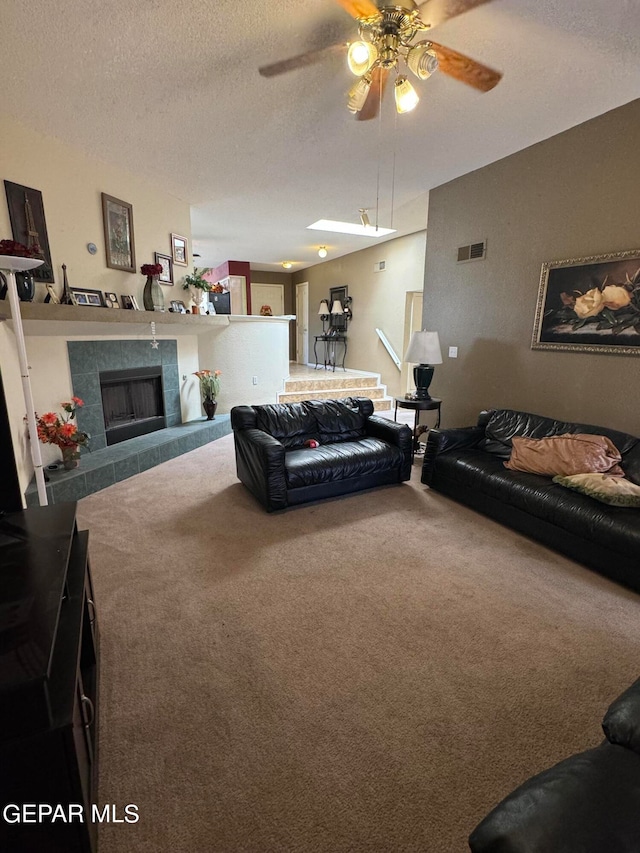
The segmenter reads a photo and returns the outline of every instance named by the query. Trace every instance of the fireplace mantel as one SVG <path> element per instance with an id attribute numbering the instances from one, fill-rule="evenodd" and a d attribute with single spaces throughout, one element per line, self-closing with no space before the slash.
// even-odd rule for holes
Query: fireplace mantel
<path id="1" fill-rule="evenodd" d="M 74 306 L 46 303 L 34 303 L 22 302 L 21 309 L 25 334 L 29 336 L 71 336 L 92 335 L 117 337 L 148 334 L 150 322 L 155 322 L 158 336 L 200 335 L 211 332 L 216 328 L 236 323 L 287 323 L 296 317 L 289 315 L 278 317 L 265 317 L 253 315 L 198 315 L 158 312 L 136 311 L 96 307 Z M 0 322 L 7 321 L 11 327 L 11 309 L 8 301 L 0 301 Z"/>

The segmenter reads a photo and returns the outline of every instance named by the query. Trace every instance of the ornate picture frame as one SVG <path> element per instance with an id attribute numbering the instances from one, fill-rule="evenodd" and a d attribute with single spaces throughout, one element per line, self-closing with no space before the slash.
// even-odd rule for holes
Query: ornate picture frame
<path id="1" fill-rule="evenodd" d="M 155 263 L 161 265 L 163 270 L 158 279 L 159 283 L 169 286 L 174 286 L 173 267 L 172 257 L 161 253 L 155 252 Z"/>
<path id="2" fill-rule="evenodd" d="M 640 356 L 640 249 L 543 263 L 540 279 L 531 348 L 535 350 L 572 351 Z"/>
<path id="3" fill-rule="evenodd" d="M 37 245 L 40 249 L 40 256 L 45 261 L 42 266 L 30 272 L 36 282 L 48 283 L 52 284 L 55 280 L 51 259 L 42 195 L 39 190 L 34 189 L 5 180 L 4 184 L 11 227 L 14 240 L 30 247 Z"/>
<path id="4" fill-rule="evenodd" d="M 172 258 L 174 264 L 181 266 L 188 266 L 189 262 L 188 255 L 188 239 L 175 233 L 171 233 L 170 237 Z"/>
<path id="5" fill-rule="evenodd" d="M 106 259 L 107 268 L 136 273 L 136 268 L 132 205 L 124 201 L 103 193 L 101 193 Z"/>

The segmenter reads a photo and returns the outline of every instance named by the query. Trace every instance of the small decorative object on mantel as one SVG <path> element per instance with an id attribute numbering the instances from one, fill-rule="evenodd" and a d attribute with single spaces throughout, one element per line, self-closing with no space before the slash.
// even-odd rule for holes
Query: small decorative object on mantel
<path id="1" fill-rule="evenodd" d="M 185 276 L 183 282 L 183 290 L 190 290 L 192 299 L 194 306 L 193 314 L 200 314 L 206 293 L 212 289 L 211 283 L 202 277 L 209 271 L 207 267 L 199 270 L 195 267 L 193 273 Z"/>
<path id="2" fill-rule="evenodd" d="M 206 369 L 197 371 L 193 374 L 199 378 L 203 407 L 207 416 L 207 420 L 214 420 L 217 408 L 217 399 L 220 389 L 220 383 L 219 376 L 222 374 L 220 370 L 213 371 Z"/>
<path id="3" fill-rule="evenodd" d="M 80 398 L 73 396 L 70 401 L 60 403 L 65 414 L 60 415 L 50 412 L 38 417 L 36 422 L 38 437 L 41 442 L 53 444 L 59 447 L 62 453 L 64 468 L 70 470 L 77 467 L 80 456 L 79 446 L 88 446 L 90 436 L 86 433 L 80 431 L 74 422 L 77 409 L 85 404 Z"/>
<path id="4" fill-rule="evenodd" d="M 18 242 L 11 240 L 0 240 L 0 256 L 6 256 L 33 259 L 42 259 L 38 249 L 28 247 Z M 15 270 L 16 287 L 20 301 L 32 302 L 35 294 L 35 285 L 32 271 L 26 270 L 21 271 Z M 7 282 L 5 277 L 0 272 L 0 299 L 4 300 L 7 293 Z"/>
<path id="5" fill-rule="evenodd" d="M 77 304 L 70 287 L 67 276 L 67 266 L 63 262 L 62 266 L 63 274 L 63 293 L 61 303 L 67 305 L 75 305 Z"/>
<path id="6" fill-rule="evenodd" d="M 150 311 L 164 311 L 164 297 L 157 278 L 163 273 L 163 266 L 159 263 L 154 264 L 145 264 L 141 266 L 141 273 L 147 276 L 147 280 L 143 292 L 143 302 L 145 310 Z"/>
<path id="7" fill-rule="evenodd" d="M 269 317 L 273 316 L 273 314 L 271 306 L 267 304 L 261 306 L 260 311 L 260 316 Z"/>

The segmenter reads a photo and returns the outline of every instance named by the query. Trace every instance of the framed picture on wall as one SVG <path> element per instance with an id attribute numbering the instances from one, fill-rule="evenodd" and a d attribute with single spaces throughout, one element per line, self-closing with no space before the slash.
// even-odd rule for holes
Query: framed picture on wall
<path id="1" fill-rule="evenodd" d="M 171 241 L 171 247 L 173 263 L 177 265 L 186 266 L 188 265 L 188 243 L 186 238 L 173 233 L 170 235 Z"/>
<path id="2" fill-rule="evenodd" d="M 158 278 L 159 283 L 166 285 L 174 285 L 173 274 L 173 262 L 171 256 L 155 252 L 155 263 L 162 266 L 162 272 Z"/>
<path id="3" fill-rule="evenodd" d="M 344 312 L 344 306 L 348 298 L 348 286 L 337 286 L 330 288 L 330 297 L 329 306 L 332 310 L 335 301 L 339 302 L 343 308 Z M 344 313 L 338 314 L 331 313 L 331 329 L 335 330 L 335 333 L 343 333 L 347 327 L 347 318 Z"/>
<path id="4" fill-rule="evenodd" d="M 14 240 L 36 250 L 38 254 L 44 261 L 42 266 L 30 272 L 36 282 L 54 283 L 54 278 L 44 211 L 42 192 L 37 190 L 5 180 L 4 184 L 12 233 Z"/>
<path id="5" fill-rule="evenodd" d="M 106 257 L 106 263 L 109 268 L 135 273 L 136 271 L 132 205 L 102 192 L 103 225 L 104 230 Z"/>
<path id="6" fill-rule="evenodd" d="M 640 249 L 544 263 L 542 267 L 532 341 L 532 350 L 576 351 L 631 355 L 640 355 Z"/>

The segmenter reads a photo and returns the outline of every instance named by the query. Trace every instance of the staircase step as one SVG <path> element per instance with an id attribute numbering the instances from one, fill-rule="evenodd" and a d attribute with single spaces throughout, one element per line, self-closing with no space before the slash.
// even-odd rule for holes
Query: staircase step
<path id="1" fill-rule="evenodd" d="M 384 398 L 384 389 L 381 387 L 368 387 L 366 388 L 336 388 L 325 390 L 310 389 L 306 391 L 290 392 L 285 392 L 278 395 L 278 402 L 283 403 L 300 402 L 305 400 L 318 399 L 343 399 L 349 397 L 367 397 L 374 400 L 380 400 Z"/>
<path id="2" fill-rule="evenodd" d="M 320 390 L 336 388 L 348 389 L 375 388 L 378 383 L 378 376 L 353 376 L 345 377 L 338 374 L 331 373 L 328 376 L 324 370 L 318 378 L 313 377 L 301 379 L 289 379 L 285 381 L 284 393 L 311 390 Z"/>
<path id="3" fill-rule="evenodd" d="M 390 411 L 392 404 L 392 399 L 389 397 L 385 397 L 381 399 L 374 399 L 374 411 Z"/>

